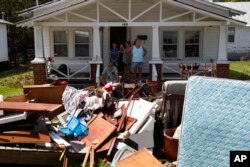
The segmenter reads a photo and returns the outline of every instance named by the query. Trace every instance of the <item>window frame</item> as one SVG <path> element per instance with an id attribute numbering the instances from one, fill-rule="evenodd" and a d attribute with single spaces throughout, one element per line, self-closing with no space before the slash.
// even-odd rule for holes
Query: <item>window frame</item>
<path id="1" fill-rule="evenodd" d="M 228 43 L 235 43 L 235 33 L 236 35 L 235 31 L 236 33 L 236 28 L 234 27 L 228 27 L 228 33 L 227 32 L 228 38 Z M 228 34 L 230 33 L 230 29 L 233 29 L 233 41 L 230 41 L 229 35 L 230 37 L 231 35 L 232 34 Z"/>
<path id="2" fill-rule="evenodd" d="M 203 59 L 203 38 L 204 38 L 203 35 L 204 31 L 202 27 L 179 27 L 172 28 L 166 27 L 161 27 L 160 30 L 160 44 L 161 46 L 160 51 L 161 57 L 163 61 L 169 61 L 167 60 L 174 61 L 185 61 L 194 60 L 198 61 Z M 177 31 L 177 57 L 173 58 L 168 58 L 164 57 L 163 43 L 163 32 L 165 31 Z M 185 54 L 185 32 L 187 31 L 199 31 L 199 57 L 186 57 Z"/>
<path id="3" fill-rule="evenodd" d="M 71 27 L 67 28 L 57 27 L 55 28 L 50 28 L 50 51 L 51 57 L 52 55 L 55 60 L 91 60 L 91 54 L 93 50 L 92 38 L 93 34 L 92 29 L 88 27 L 80 28 L 74 27 L 76 28 Z M 89 32 L 89 56 L 87 57 L 76 57 L 75 54 L 75 31 L 84 31 Z M 68 46 L 67 50 L 68 50 L 67 56 L 66 57 L 54 56 L 54 31 L 67 31 Z"/>
<path id="4" fill-rule="evenodd" d="M 162 52 L 161 55 L 162 59 L 167 59 L 165 60 L 170 59 L 178 59 L 179 47 L 179 31 L 177 30 L 170 29 L 168 30 L 163 30 L 162 33 L 162 41 L 161 48 Z M 169 44 L 164 43 L 164 33 L 167 32 L 175 32 L 176 34 L 177 39 L 176 40 L 176 44 Z M 174 46 L 176 45 L 177 48 L 176 53 L 176 57 L 166 57 L 164 54 L 164 46 L 166 45 L 170 46 Z"/>
<path id="5" fill-rule="evenodd" d="M 183 35 L 183 59 L 200 59 L 202 56 L 201 52 L 202 48 L 202 41 L 201 36 L 202 38 L 201 30 L 195 29 L 185 29 Z M 187 57 L 186 54 L 186 44 L 187 46 L 186 41 L 186 32 L 189 32 L 187 31 L 198 32 L 199 34 L 199 42 L 197 43 L 188 43 L 188 45 L 192 45 L 194 46 L 198 44 L 199 48 L 198 57 Z"/>
<path id="6" fill-rule="evenodd" d="M 51 42 L 52 40 L 51 44 L 51 48 L 52 52 L 51 55 L 55 58 L 65 58 L 69 57 L 69 31 L 66 29 L 53 29 L 51 32 L 51 38 L 52 38 Z M 67 46 L 67 55 L 65 56 L 55 56 L 55 48 L 54 33 L 56 31 L 64 31 L 66 32 L 66 36 L 67 44 L 66 42 Z M 57 45 L 66 45 L 62 43 L 61 43 L 57 43 Z"/>
<path id="7" fill-rule="evenodd" d="M 74 54 L 74 58 L 87 59 L 89 59 L 91 54 L 91 46 L 90 42 L 91 42 L 90 40 L 91 36 L 91 32 L 87 29 L 74 29 L 73 32 L 73 38 L 74 44 L 73 42 Z M 88 56 L 76 56 L 76 34 L 74 34 L 78 31 L 87 32 L 89 33 L 88 42 L 89 43 L 77 43 L 81 45 L 88 44 L 88 48 L 89 46 L 88 50 L 89 50 Z"/>

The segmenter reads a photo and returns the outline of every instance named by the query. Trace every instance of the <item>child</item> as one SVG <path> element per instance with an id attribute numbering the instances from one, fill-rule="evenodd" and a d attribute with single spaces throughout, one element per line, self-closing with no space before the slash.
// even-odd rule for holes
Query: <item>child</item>
<path id="1" fill-rule="evenodd" d="M 118 62 L 120 50 L 117 48 L 117 44 L 116 43 L 112 43 L 112 48 L 110 50 L 110 60 L 112 64 L 113 62 L 113 65 L 117 67 L 118 66 Z"/>

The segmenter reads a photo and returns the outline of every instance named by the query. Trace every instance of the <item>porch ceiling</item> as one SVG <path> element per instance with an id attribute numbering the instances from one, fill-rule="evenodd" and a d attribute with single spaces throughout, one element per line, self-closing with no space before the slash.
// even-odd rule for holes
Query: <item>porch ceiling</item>
<path id="1" fill-rule="evenodd" d="M 69 6 L 60 10 L 40 15 L 35 14 L 35 16 L 27 20 L 22 21 L 17 25 L 24 26 L 29 26 L 33 22 L 39 22 L 48 23 L 52 22 L 65 23 L 77 22 L 82 23 L 120 22 L 122 23 L 126 22 L 130 23 L 137 22 L 162 22 L 160 23 L 169 22 L 188 22 L 221 21 L 230 21 L 238 23 L 241 23 L 226 17 L 205 11 L 198 10 L 189 6 L 185 4 L 179 5 L 173 0 L 130 0 L 126 1 L 122 0 L 98 0 L 80 1 L 78 0 L 79 4 L 76 6 Z"/>

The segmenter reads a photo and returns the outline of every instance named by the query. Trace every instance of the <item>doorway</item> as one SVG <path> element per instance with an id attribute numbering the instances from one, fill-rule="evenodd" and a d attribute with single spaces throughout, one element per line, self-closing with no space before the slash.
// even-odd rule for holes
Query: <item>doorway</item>
<path id="1" fill-rule="evenodd" d="M 118 48 L 120 48 L 121 43 L 122 44 L 124 45 L 127 39 L 127 27 L 110 27 L 110 47 L 112 47 L 112 43 L 116 43 Z M 123 71 L 122 54 L 120 54 L 118 61 L 118 70 L 121 71 L 121 70 Z"/>

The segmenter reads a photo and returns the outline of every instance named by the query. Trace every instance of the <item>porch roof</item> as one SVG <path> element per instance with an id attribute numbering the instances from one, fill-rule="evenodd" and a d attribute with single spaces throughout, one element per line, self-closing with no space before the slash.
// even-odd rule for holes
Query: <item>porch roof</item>
<path id="1" fill-rule="evenodd" d="M 220 3 L 215 3 L 224 7 L 233 8 L 237 10 L 240 10 L 245 12 L 245 14 L 236 16 L 233 16 L 232 18 L 243 21 L 247 23 L 247 26 L 250 26 L 250 2 L 218 2 Z"/>
<path id="2" fill-rule="evenodd" d="M 54 0 L 54 1 L 35 7 L 23 10 L 23 11 L 19 13 L 19 16 L 23 16 L 27 18 L 17 23 L 18 26 L 26 26 L 33 22 L 41 20 L 41 19 L 49 17 L 57 12 L 60 13 L 69 9 L 73 9 L 79 5 L 80 4 L 84 3 L 88 4 L 96 2 L 98 0 Z M 245 14 L 246 13 L 239 10 L 228 7 L 218 5 L 214 3 L 206 2 L 199 0 L 161 0 L 165 3 L 171 3 L 177 5 L 185 6 L 190 8 L 194 11 L 204 11 L 204 12 L 212 14 L 214 16 L 218 16 L 218 18 L 228 21 L 228 20 L 239 24 L 246 24 L 243 20 L 239 20 L 235 17 L 231 17 Z M 36 15 L 35 14 L 36 12 L 40 13 Z"/>
<path id="3" fill-rule="evenodd" d="M 12 25 L 14 24 L 5 20 L 0 19 L 0 24 L 7 24 Z"/>

